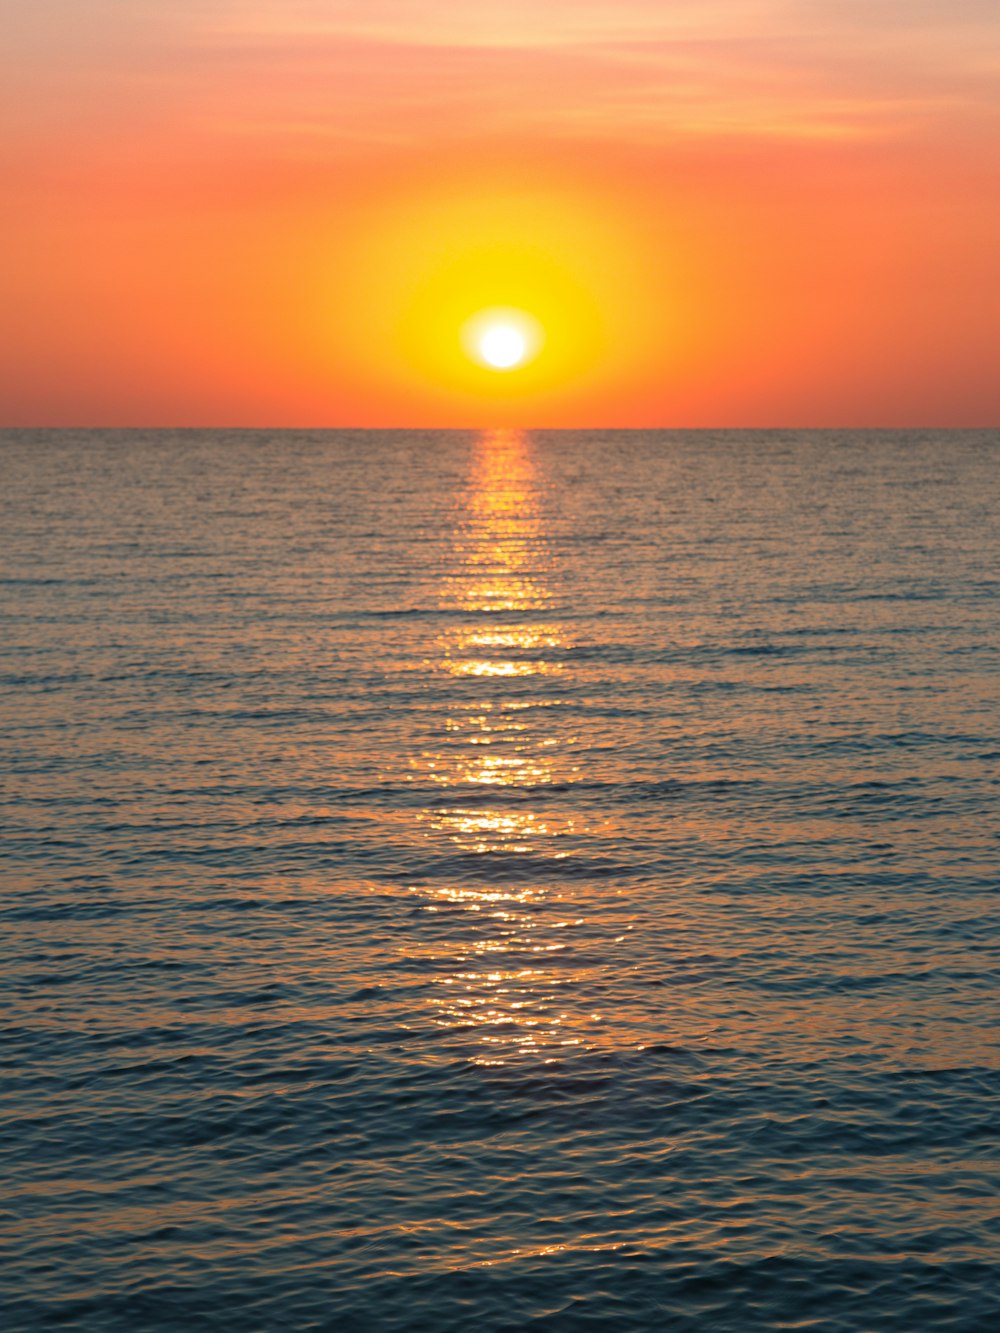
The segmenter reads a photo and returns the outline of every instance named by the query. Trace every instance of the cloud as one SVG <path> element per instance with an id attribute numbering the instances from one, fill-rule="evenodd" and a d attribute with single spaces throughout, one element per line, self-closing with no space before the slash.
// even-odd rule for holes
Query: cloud
<path id="1" fill-rule="evenodd" d="M 127 138 L 136 131 L 184 134 L 198 147 L 229 138 L 304 151 L 347 152 L 376 143 L 428 145 L 452 139 L 528 134 L 557 140 L 580 134 L 641 143 L 724 138 L 858 139 L 923 133 L 931 123 L 998 116 L 994 57 L 1000 17 L 992 0 L 708 0 L 549 0 L 484 0 L 459 6 L 447 0 L 135 0 L 126 5 L 106 0 L 2 0 L 10 10 L 8 51 L 1 68 L 16 123 L 77 142 L 88 133 Z"/>

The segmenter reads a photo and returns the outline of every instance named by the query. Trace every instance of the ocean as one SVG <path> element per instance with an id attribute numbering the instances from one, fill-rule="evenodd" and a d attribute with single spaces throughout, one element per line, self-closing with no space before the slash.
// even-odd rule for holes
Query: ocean
<path id="1" fill-rule="evenodd" d="M 8 431 L 1 436 L 3 833 L 0 1298 L 4 1329 L 474 1332 L 603 1330 L 977 1333 L 1000 1326 L 996 1157 L 1000 637 L 1000 435 L 996 432 Z"/>

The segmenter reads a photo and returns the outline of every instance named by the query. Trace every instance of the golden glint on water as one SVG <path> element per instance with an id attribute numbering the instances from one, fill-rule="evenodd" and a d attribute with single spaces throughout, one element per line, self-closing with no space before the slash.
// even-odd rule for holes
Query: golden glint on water
<path id="1" fill-rule="evenodd" d="M 542 617 L 553 602 L 551 559 L 528 440 L 518 431 L 484 433 L 477 442 L 470 484 L 455 529 L 455 565 L 441 587 L 441 606 L 460 614 L 457 625 L 441 635 L 439 672 L 483 688 L 483 698 L 472 703 L 457 693 L 444 726 L 440 752 L 425 756 L 426 776 L 456 797 L 453 804 L 423 813 L 426 835 L 448 851 L 458 867 L 500 861 L 506 869 L 502 883 L 461 882 L 420 891 L 427 912 L 446 914 L 455 927 L 441 942 L 452 968 L 443 973 L 431 999 L 434 1026 L 472 1040 L 471 1059 L 493 1065 L 532 1052 L 547 1060 L 586 1042 L 585 1030 L 597 1015 L 572 1014 L 559 1003 L 565 982 L 550 960 L 568 949 L 578 918 L 558 911 L 558 891 L 532 881 L 531 859 L 560 858 L 559 840 L 577 833 L 576 820 L 531 808 L 530 792 L 571 777 L 572 766 L 557 752 L 544 724 L 545 708 L 521 694 L 505 695 L 503 680 L 529 685 L 533 678 L 557 677 L 565 670 L 559 654 L 566 644 L 558 625 Z M 462 795 L 480 790 L 506 797 L 495 805 L 464 801 Z M 506 794 L 515 790 L 528 798 L 513 805 Z"/>

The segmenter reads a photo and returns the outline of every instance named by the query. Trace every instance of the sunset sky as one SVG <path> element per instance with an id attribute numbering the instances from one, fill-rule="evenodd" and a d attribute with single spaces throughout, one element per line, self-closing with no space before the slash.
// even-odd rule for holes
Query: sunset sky
<path id="1" fill-rule="evenodd" d="M 995 0 L 359 0 L 3 0 L 0 142 L 0 425 L 600 426 L 996 425 L 1000 418 L 1000 12 Z M 524 365 L 498 371 L 469 354 L 468 326 L 481 310 L 517 310 L 540 335 Z"/>

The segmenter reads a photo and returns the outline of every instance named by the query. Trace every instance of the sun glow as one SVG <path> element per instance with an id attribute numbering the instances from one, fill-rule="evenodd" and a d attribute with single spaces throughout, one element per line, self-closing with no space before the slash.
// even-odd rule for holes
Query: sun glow
<path id="1" fill-rule="evenodd" d="M 524 337 L 518 330 L 506 325 L 496 325 L 485 332 L 480 341 L 480 355 L 485 362 L 496 369 L 509 369 L 515 367 L 524 359 L 526 348 Z"/>
<path id="2" fill-rule="evenodd" d="M 463 425 L 474 419 L 493 427 L 543 424 L 566 403 L 599 402 L 631 375 L 638 357 L 665 354 L 665 340 L 652 338 L 641 278 L 633 258 L 642 251 L 613 207 L 575 184 L 527 189 L 520 181 L 447 182 L 439 179 L 415 182 L 412 194 L 390 213 L 373 206 L 359 243 L 355 288 L 338 294 L 330 309 L 354 309 L 353 344 L 338 350 L 359 370 L 359 381 L 378 384 L 391 363 L 400 401 L 412 401 L 414 413 L 434 406 L 444 424 Z"/>
<path id="3" fill-rule="evenodd" d="M 537 354 L 542 344 L 542 331 L 537 321 L 525 312 L 512 309 L 488 309 L 478 313 L 463 327 L 462 340 L 467 354 L 478 363 L 493 371 L 512 371 L 523 365 Z"/>

